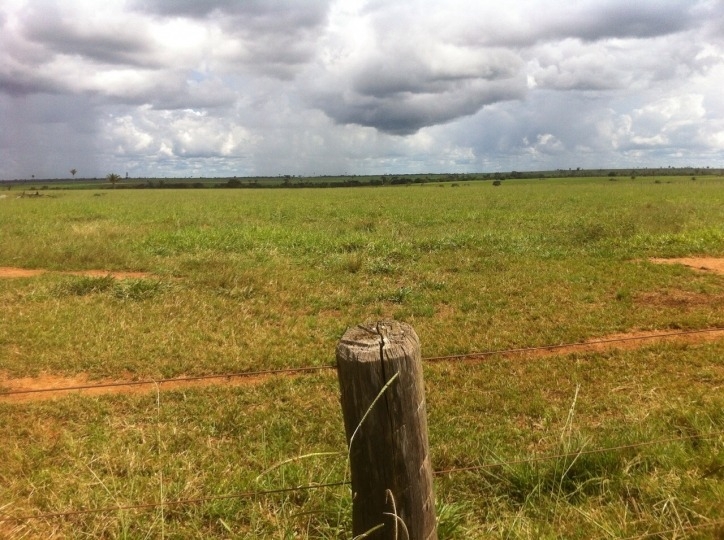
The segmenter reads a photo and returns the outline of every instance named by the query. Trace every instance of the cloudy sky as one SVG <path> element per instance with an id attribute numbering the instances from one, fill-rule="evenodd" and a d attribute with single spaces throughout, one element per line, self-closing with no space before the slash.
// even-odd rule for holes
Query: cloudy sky
<path id="1" fill-rule="evenodd" d="M 80 177 L 103 176 L 109 172 L 139 176 L 311 175 L 489 171 L 660 166 L 724 166 L 724 0 L 155 0 L 0 0 L 0 179 L 69 177 L 73 167 Z"/>

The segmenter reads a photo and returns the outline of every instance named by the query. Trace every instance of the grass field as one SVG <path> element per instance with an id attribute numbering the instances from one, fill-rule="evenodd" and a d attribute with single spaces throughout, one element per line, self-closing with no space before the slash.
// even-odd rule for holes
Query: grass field
<path id="1" fill-rule="evenodd" d="M 506 180 L 499 188 L 488 182 L 372 188 L 248 190 L 53 190 L 41 197 L 0 199 L 0 266 L 49 270 L 38 276 L 0 280 L 0 392 L 21 376 L 132 380 L 332 364 L 336 342 L 347 327 L 370 319 L 393 318 L 411 323 L 421 338 L 424 357 L 576 342 L 626 332 L 724 327 L 724 276 L 648 261 L 651 257 L 724 256 L 724 178 L 671 177 L 657 183 L 649 179 Z M 527 356 L 495 355 L 483 361 L 430 363 L 425 366 L 432 459 L 435 470 L 499 463 L 509 464 L 435 476 L 441 538 L 626 538 L 649 534 L 711 538 L 724 518 L 724 341 L 695 343 L 653 342 L 634 349 Z M 165 502 L 152 508 L 0 522 L 0 538 L 205 538 L 351 538 L 349 486 L 173 505 L 169 502 L 343 480 L 345 443 L 335 373 L 327 371 L 311 375 L 271 377 L 235 387 L 230 385 L 16 402 L 0 398 L 0 513 L 17 518 L 55 512 Z M 143 272 L 143 276 L 124 279 L 64 273 L 87 270 Z M 667 442 L 594 453 L 584 452 L 661 440 Z M 572 454 L 567 457 L 521 463 L 527 457 Z M 291 457 L 320 454 L 264 471 Z"/>

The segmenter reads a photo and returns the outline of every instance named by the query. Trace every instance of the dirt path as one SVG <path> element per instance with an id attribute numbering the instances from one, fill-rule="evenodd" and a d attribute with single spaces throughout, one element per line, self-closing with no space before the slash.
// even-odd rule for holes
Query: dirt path
<path id="1" fill-rule="evenodd" d="M 43 374 L 37 377 L 15 378 L 8 378 L 0 374 L 0 403 L 5 402 L 14 403 L 47 400 L 66 396 L 73 393 L 88 396 L 115 394 L 129 395 L 134 394 L 147 394 L 157 389 L 165 391 L 183 388 L 184 389 L 215 386 L 246 386 L 258 384 L 274 376 L 270 373 L 258 374 L 225 375 L 198 377 L 180 377 L 173 379 L 165 379 L 157 382 L 150 380 L 109 380 L 92 379 L 86 374 L 82 373 L 72 376 L 61 376 L 49 374 Z"/>
<path id="2" fill-rule="evenodd" d="M 304 371 L 334 371 L 328 367 L 315 368 L 304 368 L 297 370 L 267 371 L 245 374 L 198 377 L 181 377 L 159 381 L 99 380 L 82 373 L 71 377 L 46 374 L 33 378 L 10 378 L 0 371 L 0 402 L 24 402 L 58 398 L 74 392 L 86 395 L 125 394 L 139 394 L 154 392 L 157 388 L 163 390 L 206 387 L 218 385 L 231 386 L 245 386 L 258 384 L 274 376 L 294 376 Z M 507 356 L 538 357 L 547 357 L 578 352 L 598 352 L 612 350 L 628 350 L 643 347 L 653 342 L 670 341 L 678 343 L 699 343 L 724 339 L 724 329 L 709 329 L 700 331 L 678 332 L 667 331 L 649 332 L 637 332 L 613 335 L 583 343 L 537 348 L 526 348 L 494 354 L 503 354 Z M 649 259 L 655 264 L 680 264 L 701 271 L 707 271 L 724 274 L 724 259 L 708 258 L 681 258 L 677 259 Z M 103 270 L 89 270 L 74 272 L 58 272 L 64 274 L 97 277 L 109 275 L 118 279 L 147 277 L 151 274 L 136 272 L 111 272 Z M 39 269 L 28 269 L 8 267 L 0 267 L 0 278 L 13 278 L 34 277 L 50 271 Z M 472 355 L 466 358 L 483 358 L 491 354 Z"/>
<path id="3" fill-rule="evenodd" d="M 670 259 L 656 258 L 650 258 L 650 262 L 657 264 L 680 264 L 696 270 L 713 272 L 724 275 L 724 258 L 674 258 Z M 151 274 L 143 272 L 122 272 L 103 270 L 87 270 L 83 271 L 57 271 L 58 274 L 95 277 L 103 277 L 109 275 L 117 279 L 140 278 L 150 277 Z M 43 274 L 55 271 L 42 269 L 30 269 L 14 267 L 0 267 L 0 279 L 35 277 Z"/>
<path id="4" fill-rule="evenodd" d="M 246 387 L 259 384 L 278 376 L 298 376 L 303 373 L 316 372 L 334 374 L 333 366 L 272 370 L 241 374 L 228 374 L 193 377 L 181 377 L 156 381 L 106 380 L 90 379 L 86 373 L 68 377 L 46 374 L 31 378 L 10 378 L 0 372 L 0 403 L 20 403 L 59 398 L 73 393 L 91 396 L 114 394 L 146 394 L 160 390 L 199 388 L 218 386 Z M 577 344 L 518 349 L 465 356 L 430 358 L 426 361 L 465 360 L 482 361 L 486 356 L 503 355 L 507 357 L 536 358 L 560 356 L 575 353 L 600 352 L 615 350 L 632 350 L 656 343 L 667 342 L 682 344 L 695 344 L 724 340 L 724 329 L 715 328 L 702 330 L 639 332 L 613 335 Z"/>
<path id="5" fill-rule="evenodd" d="M 671 259 L 653 258 L 650 261 L 657 264 L 678 264 L 686 266 L 696 270 L 713 272 L 719 274 L 724 274 L 724 258 L 675 258 Z"/>
<path id="6" fill-rule="evenodd" d="M 56 272 L 65 275 L 70 275 L 92 277 L 104 277 L 109 275 L 117 279 L 129 279 L 150 277 L 151 274 L 143 272 L 121 272 L 102 270 L 87 270 L 85 271 L 62 271 Z M 35 277 L 47 273 L 55 272 L 54 271 L 42 269 L 28 269 L 12 267 L 0 267 L 0 279 L 22 278 Z"/>

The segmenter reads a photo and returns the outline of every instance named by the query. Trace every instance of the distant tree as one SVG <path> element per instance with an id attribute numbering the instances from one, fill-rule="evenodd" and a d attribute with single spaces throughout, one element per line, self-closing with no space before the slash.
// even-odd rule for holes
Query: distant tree
<path id="1" fill-rule="evenodd" d="M 74 168 L 70 170 L 70 174 L 71 173 L 74 178 L 77 172 L 77 169 Z"/>
<path id="2" fill-rule="evenodd" d="M 106 180 L 108 180 L 112 185 L 114 189 L 116 184 L 121 178 L 119 174 L 114 173 L 110 173 L 106 176 Z"/>

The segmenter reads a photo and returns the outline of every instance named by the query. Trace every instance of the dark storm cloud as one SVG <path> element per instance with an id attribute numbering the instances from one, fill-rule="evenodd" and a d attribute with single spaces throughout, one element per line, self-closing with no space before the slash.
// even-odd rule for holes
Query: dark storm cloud
<path id="1" fill-rule="evenodd" d="M 485 81 L 467 81 L 460 83 L 440 82 L 434 84 L 426 80 L 417 91 L 394 92 L 381 96 L 356 94 L 351 96 L 340 93 L 318 97 L 317 106 L 337 122 L 343 124 L 355 124 L 375 128 L 383 132 L 396 135 L 409 135 L 425 127 L 449 122 L 457 118 L 474 114 L 485 105 L 499 101 L 521 98 L 523 94 L 522 86 L 514 81 L 489 82 Z M 422 88 L 431 89 L 436 90 L 431 92 L 419 90 Z"/>
<path id="2" fill-rule="evenodd" d="M 695 19 L 692 11 L 696 4 L 688 0 L 669 1 L 653 0 L 618 0 L 607 2 L 590 2 L 572 5 L 563 11 L 563 15 L 558 22 L 552 22 L 550 27 L 540 36 L 549 39 L 554 38 L 577 37 L 586 41 L 594 41 L 607 38 L 647 38 L 672 34 L 689 28 Z"/>
<path id="3" fill-rule="evenodd" d="M 653 57 L 642 44 L 656 38 L 681 33 L 699 23 L 707 14 L 700 4 L 682 0 L 660 1 L 585 0 L 571 3 L 517 1 L 504 9 L 496 9 L 487 4 L 455 2 L 445 7 L 423 0 L 402 3 L 374 2 L 363 10 L 374 37 L 369 50 L 350 60 L 339 78 L 325 78 L 324 83 L 338 92 L 321 92 L 315 104 L 336 122 L 373 127 L 387 133 L 407 135 L 420 129 L 475 114 L 483 107 L 499 101 L 523 99 L 536 86 L 569 91 L 610 91 L 648 84 L 653 80 L 679 76 L 697 52 L 681 44 L 679 55 L 663 43 L 656 44 Z M 627 41 L 612 46 L 610 39 Z M 406 20 L 414 22 L 407 25 L 399 23 Z"/>
<path id="4" fill-rule="evenodd" d="M 450 21 L 435 18 L 433 14 L 421 16 L 406 4 L 388 9 L 381 3 L 367 11 L 366 26 L 362 31 L 367 36 L 353 52 L 330 64 L 312 86 L 314 96 L 311 101 L 337 123 L 367 126 L 393 135 L 410 135 L 425 127 L 446 123 L 475 113 L 485 105 L 499 101 L 523 98 L 527 82 L 522 71 L 525 62 L 516 52 L 497 47 L 470 46 L 451 39 L 443 32 L 436 32 L 436 25 L 445 28 Z M 406 28 L 400 28 L 400 19 L 421 17 L 419 23 Z"/>
<path id="5" fill-rule="evenodd" d="M 160 63 L 151 58 L 152 49 L 148 46 L 146 36 L 138 35 L 131 31 L 123 32 L 109 32 L 103 28 L 80 28 L 66 21 L 57 21 L 54 25 L 46 19 L 39 23 L 30 25 L 26 30 L 25 34 L 28 39 L 47 48 L 55 54 L 77 55 L 97 62 L 142 67 L 161 67 Z"/>
<path id="6" fill-rule="evenodd" d="M 49 56 L 61 54 L 74 55 L 97 62 L 142 67 L 160 67 L 160 64 L 152 59 L 153 50 L 149 45 L 152 37 L 145 32 L 145 25 L 129 24 L 128 20 L 89 20 L 79 18 L 76 13 L 65 9 L 62 4 L 51 2 L 29 4 L 23 11 L 19 30 L 24 39 L 42 49 Z"/>
<path id="7" fill-rule="evenodd" d="M 692 28 L 711 17 L 713 11 L 722 9 L 715 3 L 702 7 L 703 3 L 689 0 L 604 0 L 580 0 L 575 2 L 522 2 L 514 3 L 499 11 L 485 10 L 468 18 L 461 27 L 458 37 L 462 42 L 504 46 L 527 47 L 541 42 L 577 39 L 588 42 L 610 39 L 625 38 L 643 39 L 674 34 Z"/>
<path id="8" fill-rule="evenodd" d="M 187 0 L 153 0 L 147 1 L 143 0 L 132 3 L 136 9 L 167 16 L 205 17 L 214 12 L 233 10 L 234 8 L 243 3 L 236 0 L 213 0 L 209 1 Z"/>
<path id="9" fill-rule="evenodd" d="M 317 42 L 326 22 L 330 2 L 326 0 L 317 0 L 301 2 L 294 0 L 257 0 L 239 3 L 233 10 L 225 11 L 225 17 L 220 19 L 222 27 L 231 35 L 238 36 L 246 46 L 247 52 L 241 60 L 265 74 L 284 79 L 292 78 L 315 55 Z"/>
<path id="10" fill-rule="evenodd" d="M 0 131 L 0 156 L 5 171 L 14 171 L 10 177 L 30 178 L 32 174 L 39 178 L 70 176 L 69 170 L 76 167 L 81 177 L 92 177 L 98 173 L 98 142 L 96 120 L 96 113 L 85 98 L 79 96 L 36 94 L 14 98 L 0 95 L 0 119 L 3 127 Z"/>
<path id="11" fill-rule="evenodd" d="M 91 80 L 105 69 L 116 67 L 133 68 L 158 68 L 162 64 L 152 59 L 152 52 L 139 29 L 123 27 L 122 23 L 100 26 L 74 16 L 72 12 L 65 13 L 53 1 L 26 6 L 17 13 L 14 24 L 10 27 L 10 18 L 5 14 L 0 36 L 0 92 L 14 96 L 36 94 L 73 94 L 84 87 L 94 95 L 97 89 L 88 88 Z"/>
<path id="12" fill-rule="evenodd" d="M 516 55 L 500 50 L 494 52 L 481 50 L 474 53 L 469 64 L 462 66 L 436 65 L 432 65 L 429 57 L 417 50 L 402 54 L 389 51 L 370 59 L 351 79 L 353 89 L 360 94 L 379 98 L 404 94 L 443 94 L 452 90 L 459 89 L 469 83 L 477 81 L 493 81 L 515 77 L 522 63 Z"/>
<path id="13" fill-rule="evenodd" d="M 200 1 L 196 0 L 151 0 L 134 3 L 135 9 L 166 16 L 181 16 L 193 18 L 205 18 L 213 15 L 222 18 L 232 18 L 234 23 L 244 23 L 261 30 L 272 30 L 276 31 L 283 27 L 292 32 L 299 28 L 310 28 L 317 27 L 325 21 L 330 0 L 308 0 L 301 2 L 294 0 L 221 0 Z"/>
<path id="14" fill-rule="evenodd" d="M 11 71 L 6 73 L 0 72 L 0 94 L 7 94 L 13 96 L 20 96 L 28 94 L 41 93 L 55 94 L 64 92 L 64 87 L 52 79 L 21 71 Z"/>

